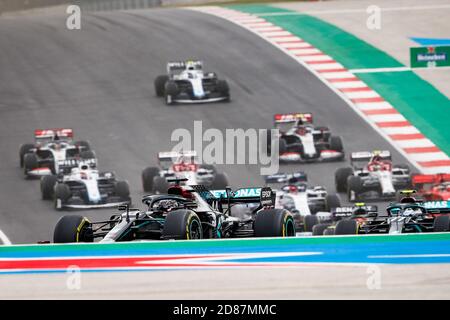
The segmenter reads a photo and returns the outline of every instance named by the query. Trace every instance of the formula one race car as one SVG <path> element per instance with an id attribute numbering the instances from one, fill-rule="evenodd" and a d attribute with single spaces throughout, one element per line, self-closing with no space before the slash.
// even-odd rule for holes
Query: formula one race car
<path id="1" fill-rule="evenodd" d="M 418 174 L 412 176 L 412 186 L 423 199 L 427 201 L 440 200 L 450 200 L 450 174 L 446 174 L 424 175 Z"/>
<path id="2" fill-rule="evenodd" d="M 350 159 L 352 167 L 340 168 L 335 172 L 335 184 L 337 192 L 347 192 L 349 201 L 375 200 L 382 199 L 395 199 L 396 191 L 409 188 L 411 187 L 411 178 L 409 166 L 404 164 L 393 165 L 391 155 L 389 151 L 374 151 L 372 152 L 356 152 L 352 153 Z M 365 165 L 360 165 L 362 161 Z"/>
<path id="3" fill-rule="evenodd" d="M 41 192 L 43 200 L 54 200 L 55 208 L 59 210 L 64 208 L 81 209 L 116 207 L 119 205 L 131 204 L 129 186 L 126 181 L 117 181 L 114 172 L 99 172 L 96 168 L 96 161 L 95 160 L 84 161 L 80 162 L 78 167 L 72 168 L 69 174 L 49 175 L 41 178 Z"/>
<path id="4" fill-rule="evenodd" d="M 308 186 L 307 181 L 307 175 L 303 172 L 296 172 L 294 173 L 283 173 L 271 175 L 265 177 L 266 184 L 271 185 L 277 184 L 281 187 L 273 190 L 276 191 L 276 199 L 275 208 L 282 208 L 288 210 L 293 214 L 296 224 L 296 228 L 298 232 L 312 232 L 312 227 L 320 221 L 318 212 L 328 212 L 334 208 L 341 206 L 340 197 L 335 194 L 329 194 L 324 187 L 318 186 Z"/>
<path id="5" fill-rule="evenodd" d="M 167 194 L 144 196 L 142 202 L 148 207 L 144 212 L 137 209 L 128 209 L 128 206 L 122 207 L 123 213 L 112 216 L 110 220 L 92 223 L 86 218 L 72 215 L 62 217 L 58 222 L 54 231 L 54 243 L 77 242 L 90 242 L 101 238 L 100 242 L 117 242 L 141 240 L 186 239 L 221 238 L 258 237 L 282 237 L 295 236 L 295 227 L 293 217 L 287 210 L 279 209 L 273 209 L 274 195 L 270 188 L 251 188 L 239 189 L 233 192 L 228 188 L 224 190 L 209 190 L 203 186 L 184 187 L 176 185 L 169 188 Z M 235 205 L 257 204 L 252 210 L 252 215 L 246 219 L 239 218 L 232 215 L 231 210 Z"/>
<path id="6" fill-rule="evenodd" d="M 312 236 L 327 235 L 332 235 L 351 234 L 346 226 L 348 223 L 340 221 L 347 220 L 355 220 L 359 226 L 378 217 L 378 207 L 373 205 L 367 205 L 363 203 L 357 203 L 353 206 L 339 207 L 334 208 L 327 214 L 322 213 L 320 223 L 314 225 L 312 229 Z M 349 230 L 353 233 L 352 229 Z"/>
<path id="7" fill-rule="evenodd" d="M 450 201 L 438 201 L 422 202 L 409 195 L 415 191 L 411 190 L 402 192 L 407 195 L 399 203 L 391 203 L 387 208 L 387 216 L 378 216 L 372 219 L 365 219 L 361 220 L 355 219 L 347 219 L 339 221 L 336 225 L 335 230 L 335 234 L 381 234 L 386 233 L 390 234 L 409 233 L 436 232 L 446 232 L 450 231 Z"/>
<path id="8" fill-rule="evenodd" d="M 73 129 L 46 129 L 42 130 L 35 130 L 35 144 L 25 144 L 21 145 L 19 154 L 20 162 L 20 166 L 24 168 L 25 177 L 37 177 L 54 174 L 54 175 L 66 170 L 77 166 L 80 159 L 91 159 L 95 158 L 95 153 L 91 150 L 88 141 L 83 141 L 73 142 Z"/>
<path id="9" fill-rule="evenodd" d="M 142 171 L 142 181 L 144 191 L 152 193 L 165 193 L 169 186 L 167 179 L 182 179 L 186 178 L 186 185 L 195 185 L 199 184 L 209 186 L 214 189 L 223 189 L 228 186 L 228 179 L 225 173 L 221 173 L 212 165 L 198 164 L 197 159 L 197 153 L 194 151 L 171 152 L 158 152 L 158 159 L 159 167 L 148 167 Z"/>
<path id="10" fill-rule="evenodd" d="M 344 159 L 345 155 L 342 139 L 338 136 L 332 136 L 328 127 L 316 127 L 312 125 L 313 121 L 313 117 L 311 113 L 292 113 L 288 114 L 278 114 L 274 115 L 275 127 L 280 132 L 279 141 L 279 160 L 285 162 L 306 162 L 329 161 L 339 161 Z M 268 152 L 270 153 L 270 149 L 271 143 L 268 143 Z"/>
<path id="11" fill-rule="evenodd" d="M 229 87 L 226 80 L 218 80 L 216 73 L 207 73 L 203 72 L 203 63 L 200 61 L 180 61 L 178 62 L 169 62 L 167 65 L 167 75 L 161 75 L 156 78 L 154 84 L 157 97 L 165 97 L 166 104 L 169 105 L 176 103 L 192 103 L 209 102 L 230 101 Z"/>

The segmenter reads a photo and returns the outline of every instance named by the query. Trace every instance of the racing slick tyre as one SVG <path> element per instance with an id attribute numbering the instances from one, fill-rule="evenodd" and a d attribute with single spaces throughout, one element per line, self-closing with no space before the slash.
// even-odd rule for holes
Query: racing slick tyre
<path id="1" fill-rule="evenodd" d="M 282 209 L 270 209 L 266 210 L 263 210 L 257 213 L 255 218 L 254 225 L 254 237 L 292 237 L 296 235 L 295 224 L 294 219 L 291 213 L 286 210 Z"/>
<path id="2" fill-rule="evenodd" d="M 362 179 L 358 176 L 351 176 L 348 178 L 347 185 L 347 192 L 349 201 L 350 201 L 354 202 L 359 200 L 359 196 L 363 190 L 363 188 Z"/>
<path id="3" fill-rule="evenodd" d="M 63 204 L 69 200 L 71 196 L 71 191 L 68 185 L 63 183 L 57 183 L 55 187 L 55 208 L 58 210 L 62 209 L 62 204 Z"/>
<path id="4" fill-rule="evenodd" d="M 170 79 L 169 78 L 167 75 L 159 75 L 155 80 L 154 82 L 155 92 L 158 98 L 159 97 L 163 97 L 164 95 L 164 91 L 166 82 Z"/>
<path id="5" fill-rule="evenodd" d="M 42 199 L 45 200 L 52 200 L 54 195 L 55 186 L 57 182 L 57 176 L 53 175 L 47 175 L 49 176 L 45 176 L 41 177 L 41 179 L 40 183 Z"/>
<path id="6" fill-rule="evenodd" d="M 335 228 L 331 228 L 330 227 L 326 228 L 323 232 L 323 235 L 335 235 Z"/>
<path id="7" fill-rule="evenodd" d="M 223 173 L 217 173 L 215 176 L 211 186 L 212 189 L 224 189 L 229 185 L 227 176 Z"/>
<path id="8" fill-rule="evenodd" d="M 82 151 L 87 151 L 91 150 L 90 143 L 88 141 L 80 140 L 82 141 L 78 141 L 74 144 L 81 148 Z"/>
<path id="9" fill-rule="evenodd" d="M 312 235 L 315 236 L 322 236 L 324 232 L 331 224 L 327 223 L 322 223 L 320 224 L 316 224 L 312 229 Z"/>
<path id="10" fill-rule="evenodd" d="M 224 101 L 229 101 L 230 99 L 229 90 L 229 86 L 226 80 L 218 80 L 217 83 L 217 89 L 221 96 L 228 98 Z"/>
<path id="11" fill-rule="evenodd" d="M 334 232 L 335 235 L 353 235 L 358 234 L 358 225 L 356 221 L 354 220 L 341 220 L 337 222 Z"/>
<path id="12" fill-rule="evenodd" d="M 29 171 L 33 170 L 38 168 L 39 164 L 37 156 L 33 153 L 28 153 L 24 155 L 24 171 L 25 175 L 27 175 Z"/>
<path id="13" fill-rule="evenodd" d="M 169 212 L 166 217 L 162 233 L 162 237 L 165 239 L 174 239 L 179 240 L 183 239 L 187 240 L 196 239 L 203 239 L 203 231 L 201 222 L 199 218 L 196 213 L 190 210 L 174 210 L 176 211 Z"/>
<path id="14" fill-rule="evenodd" d="M 168 192 L 169 184 L 166 179 L 165 177 L 155 176 L 153 182 L 153 192 L 161 194 L 164 194 Z"/>
<path id="15" fill-rule="evenodd" d="M 304 218 L 304 232 L 312 232 L 314 226 L 318 224 L 319 224 L 319 220 L 317 216 L 315 215 L 306 215 Z"/>
<path id="16" fill-rule="evenodd" d="M 335 175 L 335 183 L 336 191 L 339 192 L 347 192 L 347 181 L 349 176 L 353 175 L 353 168 L 349 167 L 344 167 L 346 168 L 340 168 L 336 170 Z"/>
<path id="17" fill-rule="evenodd" d="M 433 226 L 433 231 L 436 232 L 446 232 L 450 231 L 450 216 L 448 215 L 444 215 L 440 216 L 437 216 L 434 221 Z"/>
<path id="18" fill-rule="evenodd" d="M 55 243 L 61 243 L 84 242 L 93 242 L 92 230 L 90 227 L 90 223 L 88 219 L 78 215 L 67 215 L 60 218 L 56 225 L 54 230 L 53 241 Z"/>
<path id="19" fill-rule="evenodd" d="M 130 192 L 129 185 L 127 181 L 117 181 L 115 184 L 114 189 L 115 187 L 115 194 L 119 197 L 124 200 L 126 200 L 130 198 Z"/>
<path id="20" fill-rule="evenodd" d="M 142 172 L 142 180 L 143 188 L 145 192 L 152 192 L 153 190 L 153 186 L 154 178 L 159 175 L 160 170 L 156 167 L 146 167 Z"/>
<path id="21" fill-rule="evenodd" d="M 167 81 L 165 85 L 164 95 L 165 97 L 166 103 L 167 105 L 171 105 L 174 104 L 173 98 L 177 96 L 179 94 L 179 90 L 178 86 L 175 81 Z"/>
<path id="22" fill-rule="evenodd" d="M 25 154 L 29 153 L 32 148 L 33 150 L 34 146 L 33 144 L 22 144 L 19 151 L 20 165 L 21 169 L 24 165 L 24 158 Z"/>
<path id="23" fill-rule="evenodd" d="M 88 150 L 86 151 L 81 151 L 80 154 L 80 158 L 83 159 L 87 160 L 90 159 L 94 159 L 96 158 L 95 154 L 92 150 Z"/>
<path id="24" fill-rule="evenodd" d="M 330 149 L 338 152 L 342 152 L 344 151 L 343 144 L 342 140 L 340 136 L 331 136 L 330 139 Z"/>
<path id="25" fill-rule="evenodd" d="M 341 202 L 339 196 L 336 194 L 328 194 L 325 199 L 325 207 L 326 211 L 331 212 L 332 207 L 333 208 L 337 208 L 341 206 Z"/>

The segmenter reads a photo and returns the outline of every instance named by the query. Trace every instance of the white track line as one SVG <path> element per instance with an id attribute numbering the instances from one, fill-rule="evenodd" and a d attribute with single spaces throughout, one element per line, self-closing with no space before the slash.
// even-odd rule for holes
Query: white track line
<path id="1" fill-rule="evenodd" d="M 5 234 L 1 229 L 0 232 L 0 239 L 3 243 L 5 245 L 10 245 L 12 244 L 8 237 Z"/>

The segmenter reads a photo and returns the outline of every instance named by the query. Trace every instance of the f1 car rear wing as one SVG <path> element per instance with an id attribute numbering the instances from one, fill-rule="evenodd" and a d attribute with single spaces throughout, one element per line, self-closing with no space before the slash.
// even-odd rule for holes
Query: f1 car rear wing
<path id="1" fill-rule="evenodd" d="M 275 114 L 274 116 L 274 120 L 275 124 L 280 123 L 291 122 L 299 120 L 303 120 L 303 123 L 307 123 L 312 124 L 313 122 L 313 118 L 312 113 L 288 113 L 286 114 Z"/>
<path id="2" fill-rule="evenodd" d="M 430 184 L 436 184 L 446 182 L 450 182 L 450 174 L 446 174 L 442 173 L 444 174 L 433 174 L 435 175 L 429 174 L 421 174 L 413 175 L 412 179 L 412 183 L 415 187 L 415 185 Z"/>
<path id="3" fill-rule="evenodd" d="M 61 160 L 57 162 L 58 167 L 60 175 L 61 174 L 68 174 L 72 171 L 70 170 L 77 167 L 82 163 L 87 165 L 91 168 L 95 168 L 97 165 L 97 159 L 94 158 L 90 159 L 79 159 L 73 158 L 75 159 L 71 159 Z"/>
<path id="4" fill-rule="evenodd" d="M 426 208 L 427 212 L 427 213 L 434 214 L 450 214 L 450 201 L 427 201 L 422 203 L 422 205 Z"/>
<path id="5" fill-rule="evenodd" d="M 392 160 L 391 154 L 390 151 L 386 150 L 381 150 L 383 151 L 371 151 L 373 152 L 368 151 L 352 152 L 350 156 L 350 161 L 353 162 L 362 162 L 362 161 L 366 162 L 370 161 L 373 156 L 377 155 L 383 160 Z"/>
<path id="6" fill-rule="evenodd" d="M 287 173 L 281 173 L 270 175 L 264 177 L 266 184 L 285 183 L 307 182 L 307 174 L 304 172 L 299 171 L 301 172 Z"/>
<path id="7" fill-rule="evenodd" d="M 188 60 L 186 61 L 172 61 L 167 63 L 167 73 L 170 74 L 178 73 L 186 69 L 187 65 L 192 66 L 197 70 L 201 70 L 203 67 L 203 63 L 202 61 L 194 60 Z"/>
<path id="8" fill-rule="evenodd" d="M 364 209 L 368 214 L 371 213 L 378 213 L 378 207 L 374 205 L 361 205 L 359 206 L 349 206 L 333 208 L 331 210 L 332 215 L 337 218 L 344 217 L 351 217 L 356 209 Z"/>
<path id="9" fill-rule="evenodd" d="M 188 151 L 182 151 L 176 152 L 178 151 L 159 152 L 158 155 L 158 160 L 161 161 L 176 161 L 181 158 L 194 159 L 198 156 L 197 155 L 196 151 L 190 150 Z"/>
<path id="10" fill-rule="evenodd" d="M 74 138 L 73 137 L 73 130 L 69 128 L 54 128 L 52 129 L 36 129 L 34 133 L 35 139 L 38 140 L 49 139 L 49 138 L 53 139 L 58 138 L 62 138 L 66 140 Z"/>
<path id="11" fill-rule="evenodd" d="M 219 190 L 208 190 L 203 186 L 192 186 L 192 188 L 202 196 L 205 200 L 209 201 L 214 200 L 219 201 L 222 203 L 259 203 L 263 206 L 273 206 L 275 203 L 275 194 L 270 187 L 254 188 L 243 188 L 235 190 L 235 191 L 223 189 Z"/>

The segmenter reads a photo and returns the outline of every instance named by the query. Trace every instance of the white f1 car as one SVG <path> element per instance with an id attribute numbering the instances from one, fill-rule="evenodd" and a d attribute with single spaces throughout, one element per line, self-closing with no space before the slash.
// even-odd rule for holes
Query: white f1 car
<path id="1" fill-rule="evenodd" d="M 202 164 L 198 164 L 196 151 L 182 151 L 180 152 L 158 152 L 158 159 L 159 167 L 148 167 L 142 171 L 142 181 L 144 191 L 152 193 L 165 193 L 169 186 L 168 180 L 181 179 L 187 179 L 183 185 L 203 185 L 211 187 L 213 189 L 225 189 L 228 185 L 228 179 L 225 173 L 219 173 L 215 167 L 211 165 Z"/>
<path id="2" fill-rule="evenodd" d="M 340 168 L 335 172 L 335 183 L 337 192 L 347 192 L 349 201 L 357 202 L 363 200 L 394 199 L 398 190 L 411 188 L 411 175 L 409 166 L 405 164 L 392 165 L 392 156 L 388 150 L 383 151 L 363 152 L 356 152 L 352 153 L 350 159 L 352 167 Z M 359 164 L 363 162 L 363 167 Z"/>
<path id="3" fill-rule="evenodd" d="M 317 127 L 313 126 L 313 117 L 311 113 L 291 113 L 287 114 L 277 114 L 274 116 L 275 126 L 280 131 L 279 142 L 279 155 L 280 161 L 289 162 L 309 162 L 332 161 L 340 161 L 344 159 L 345 154 L 342 139 L 338 136 L 332 136 L 329 127 Z"/>
<path id="4" fill-rule="evenodd" d="M 95 153 L 91 150 L 88 141 L 83 141 L 73 142 L 73 129 L 46 129 L 42 130 L 35 130 L 35 144 L 25 144 L 21 145 L 19 154 L 20 160 L 20 165 L 24 170 L 25 177 L 38 177 L 48 175 L 53 175 L 70 171 L 71 168 L 76 167 L 81 159 L 95 159 Z"/>
<path id="5" fill-rule="evenodd" d="M 312 227 L 319 222 L 321 213 L 329 212 L 333 209 L 341 206 L 340 197 L 335 194 L 329 194 L 324 187 L 318 186 L 308 186 L 307 181 L 307 175 L 303 172 L 297 172 L 293 173 L 283 173 L 265 176 L 266 184 L 270 185 L 279 184 L 281 187 L 277 189 L 273 189 L 276 193 L 275 208 L 280 208 L 288 210 L 293 214 L 296 224 L 296 229 L 300 232 L 312 232 Z"/>
<path id="6" fill-rule="evenodd" d="M 41 192 L 43 200 L 54 200 L 56 209 L 70 208 L 73 209 L 81 209 L 102 208 L 115 207 L 120 205 L 131 204 L 129 186 L 126 181 L 117 181 L 114 172 L 99 172 L 96 168 L 96 162 L 94 158 L 93 160 L 83 161 L 79 163 L 78 167 L 72 168 L 70 174 L 51 175 L 45 176 L 41 178 Z"/>
<path id="7" fill-rule="evenodd" d="M 157 97 L 165 97 L 166 104 L 169 105 L 176 103 L 192 103 L 209 102 L 230 101 L 229 87 L 226 80 L 218 80 L 216 73 L 207 73 L 203 72 L 203 63 L 200 61 L 180 61 L 178 62 L 169 62 L 167 65 L 167 75 L 161 75 L 156 78 L 154 84 Z"/>

